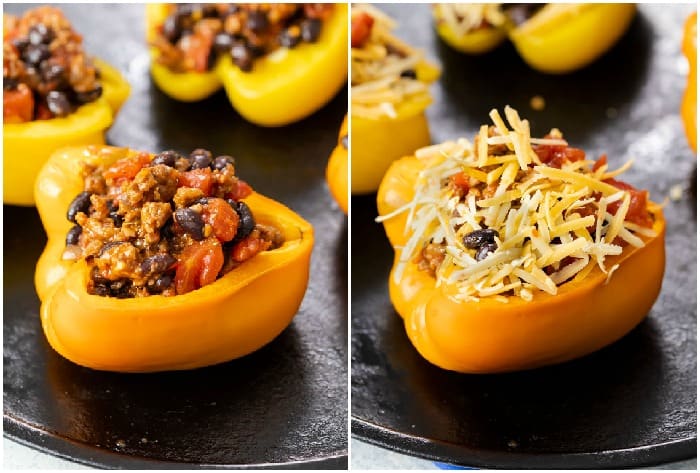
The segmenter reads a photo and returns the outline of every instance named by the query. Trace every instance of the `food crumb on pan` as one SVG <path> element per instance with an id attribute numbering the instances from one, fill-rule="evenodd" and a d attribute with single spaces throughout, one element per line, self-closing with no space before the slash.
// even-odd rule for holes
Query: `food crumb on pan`
<path id="1" fill-rule="evenodd" d="M 672 186 L 669 191 L 669 198 L 673 201 L 680 201 L 682 198 L 684 191 L 684 186 L 681 184 L 677 184 L 673 186 Z"/>
<path id="2" fill-rule="evenodd" d="M 542 96 L 538 95 L 534 95 L 530 100 L 530 106 L 533 110 L 538 111 L 543 111 L 546 105 L 545 99 Z"/>

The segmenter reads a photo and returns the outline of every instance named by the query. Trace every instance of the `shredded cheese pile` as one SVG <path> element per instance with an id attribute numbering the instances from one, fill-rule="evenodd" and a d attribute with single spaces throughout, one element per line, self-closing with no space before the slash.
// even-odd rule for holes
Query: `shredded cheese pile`
<path id="1" fill-rule="evenodd" d="M 505 107 L 505 115 L 509 128 L 495 108 L 489 113 L 496 130 L 489 135 L 489 127 L 483 124 L 474 143 L 464 139 L 423 148 L 415 156 L 427 164 L 416 180 L 414 200 L 388 214 L 378 217 L 376 221 L 384 221 L 408 211 L 405 230 L 410 236 L 401 252 L 394 276 L 399 283 L 407 264 L 412 264 L 428 242 L 444 245 L 445 256 L 435 275 L 437 285 L 448 284 L 456 290 L 451 296 L 458 300 L 472 300 L 492 296 L 504 302 L 509 300 L 504 294 L 531 300 L 536 289 L 555 295 L 559 286 L 569 280 L 581 280 L 597 265 L 609 278 L 619 265 L 606 268 L 605 256 L 622 254 L 622 247 L 615 243 L 617 237 L 633 247 L 645 246 L 641 236 L 654 237 L 655 231 L 624 220 L 632 198 L 630 194 L 602 181 L 619 175 L 631 166 L 631 161 L 617 170 L 608 172 L 606 164 L 593 171 L 593 160 L 566 162 L 560 169 L 542 164 L 531 145 L 567 145 L 558 130 L 552 129 L 549 139 L 531 138 L 528 120 L 521 120 L 514 108 Z M 474 251 L 466 248 L 462 237 L 483 227 L 496 230 L 499 236 L 495 238 L 498 248 L 481 261 L 475 260 Z M 446 182 L 457 173 L 465 173 L 475 185 L 486 184 L 496 191 L 486 197 L 470 192 L 460 197 Z M 506 145 L 505 154 L 489 155 L 489 146 Z M 597 210 L 594 215 L 582 216 L 581 208 L 593 204 Z M 614 216 L 608 208 L 611 203 L 622 201 Z M 566 257 L 576 258 L 570 264 L 560 265 Z"/>
<path id="2" fill-rule="evenodd" d="M 500 26 L 505 23 L 506 17 L 501 8 L 501 4 L 476 4 L 443 3 L 434 5 L 437 16 L 449 26 L 451 30 L 459 36 L 463 36 L 470 32 L 479 29 L 485 22 L 493 26 Z"/>
<path id="3" fill-rule="evenodd" d="M 351 89 L 351 115 L 365 118 L 396 117 L 396 106 L 404 101 L 421 94 L 428 94 L 427 85 L 419 80 L 408 77 L 401 77 L 401 73 L 408 70 L 414 70 L 423 58 L 422 53 L 414 49 L 391 34 L 396 25 L 394 21 L 384 13 L 369 5 L 353 4 L 352 9 L 353 17 L 362 13 L 370 15 L 374 20 L 369 39 L 361 48 L 351 47 Z"/>

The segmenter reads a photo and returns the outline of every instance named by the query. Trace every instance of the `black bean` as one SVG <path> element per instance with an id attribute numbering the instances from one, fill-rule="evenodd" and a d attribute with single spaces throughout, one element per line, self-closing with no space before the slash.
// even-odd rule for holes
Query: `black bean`
<path id="1" fill-rule="evenodd" d="M 121 215 L 115 212 L 110 212 L 108 216 L 113 222 L 115 228 L 120 228 L 122 227 L 124 221 L 124 217 Z"/>
<path id="2" fill-rule="evenodd" d="M 289 48 L 293 48 L 298 45 L 301 41 L 301 37 L 298 28 L 288 28 L 281 32 L 278 38 L 278 42 L 281 47 Z"/>
<path id="3" fill-rule="evenodd" d="M 233 61 L 235 65 L 239 67 L 242 71 L 247 72 L 252 70 L 254 57 L 252 52 L 249 47 L 242 43 L 237 43 L 232 46 L 230 53 Z"/>
<path id="4" fill-rule="evenodd" d="M 89 91 L 83 92 L 76 92 L 76 99 L 81 103 L 87 103 L 92 102 L 98 99 L 102 95 L 103 91 L 102 86 L 98 84 L 94 89 Z"/>
<path id="5" fill-rule="evenodd" d="M 177 159 L 181 157 L 176 151 L 171 150 L 167 150 L 162 152 L 155 156 L 155 157 L 151 162 L 151 166 L 160 165 L 165 165 L 169 167 L 174 167 Z"/>
<path id="6" fill-rule="evenodd" d="M 475 257 L 476 261 L 480 261 L 484 259 L 497 250 L 498 247 L 496 243 L 486 243 L 477 250 Z"/>
<path id="7" fill-rule="evenodd" d="M 214 41 L 213 48 L 218 52 L 224 52 L 229 51 L 234 44 L 234 37 L 225 32 L 221 32 L 215 36 Z"/>
<path id="8" fill-rule="evenodd" d="M 55 89 L 61 89 L 66 88 L 69 84 L 65 68 L 62 65 L 48 62 L 43 62 L 40 68 L 42 77 L 44 82 L 55 82 Z"/>
<path id="9" fill-rule="evenodd" d="M 226 200 L 237 213 L 239 217 L 239 223 L 236 234 L 231 243 L 237 243 L 246 237 L 254 230 L 256 223 L 252 212 L 245 202 L 241 201 L 237 202 L 231 199 Z"/>
<path id="10" fill-rule="evenodd" d="M 114 297 L 121 298 L 127 298 L 132 297 L 130 290 L 132 286 L 132 281 L 128 279 L 119 279 L 121 280 L 112 281 L 110 285 L 110 295 Z"/>
<path id="11" fill-rule="evenodd" d="M 320 35 L 321 31 L 321 19 L 306 19 L 301 22 L 301 35 L 304 42 L 313 43 L 317 41 Z"/>
<path id="12" fill-rule="evenodd" d="M 192 203 L 190 206 L 198 204 L 203 205 L 207 205 L 212 198 L 213 197 L 208 197 L 204 196 L 206 197 L 201 197 Z"/>
<path id="13" fill-rule="evenodd" d="M 67 214 L 67 219 L 75 224 L 76 215 L 81 212 L 88 214 L 91 203 L 90 200 L 91 192 L 83 191 L 76 196 L 73 200 L 69 206 Z"/>
<path id="14" fill-rule="evenodd" d="M 49 49 L 47 45 L 43 44 L 35 45 L 31 44 L 27 46 L 22 55 L 22 59 L 26 62 L 33 65 L 38 65 L 44 60 L 50 58 L 50 53 Z"/>
<path id="15" fill-rule="evenodd" d="M 108 285 L 103 283 L 95 283 L 93 286 L 93 293 L 94 295 L 105 296 L 109 296 L 110 294 L 110 289 Z"/>
<path id="16" fill-rule="evenodd" d="M 75 224 L 68 232 L 66 238 L 66 245 L 77 245 L 79 242 L 79 238 L 82 232 L 82 226 Z"/>
<path id="17" fill-rule="evenodd" d="M 61 91 L 53 90 L 54 91 L 49 91 L 46 97 L 46 102 L 49 109 L 55 116 L 61 117 L 66 116 L 71 113 L 71 104 L 66 93 Z"/>
<path id="18" fill-rule="evenodd" d="M 13 90 L 17 88 L 19 84 L 19 80 L 16 78 L 3 77 L 3 89 L 6 90 Z"/>
<path id="19" fill-rule="evenodd" d="M 492 243 L 495 241 L 495 237 L 499 235 L 497 231 L 488 228 L 486 229 L 479 229 L 472 232 L 468 234 L 463 237 L 463 242 L 466 247 L 470 249 L 476 249 L 488 243 Z"/>
<path id="20" fill-rule="evenodd" d="M 268 53 L 265 45 L 265 43 L 262 43 L 256 44 L 252 42 L 248 42 L 247 46 L 251 53 L 254 59 L 257 58 L 261 57 Z"/>
<path id="21" fill-rule="evenodd" d="M 417 75 L 416 71 L 412 69 L 408 69 L 401 72 L 400 77 L 405 78 L 417 80 Z"/>
<path id="22" fill-rule="evenodd" d="M 170 287 L 173 281 L 173 275 L 170 273 L 165 273 L 160 275 L 153 281 L 149 280 L 147 286 L 148 291 L 152 294 L 159 294 Z"/>
<path id="23" fill-rule="evenodd" d="M 162 27 L 162 32 L 165 37 L 171 44 L 175 44 L 180 38 L 182 34 L 182 30 L 180 26 L 180 22 L 178 17 L 174 15 L 169 15 L 165 20 Z"/>
<path id="24" fill-rule="evenodd" d="M 42 23 L 38 23 L 30 28 L 28 35 L 29 43 L 34 45 L 45 44 L 49 44 L 53 40 L 55 36 L 52 30 Z"/>
<path id="25" fill-rule="evenodd" d="M 212 154 L 210 151 L 203 149 L 196 149 L 190 154 L 191 166 L 192 169 L 201 169 L 208 168 L 212 161 Z"/>
<path id="26" fill-rule="evenodd" d="M 212 165 L 215 170 L 222 170 L 229 164 L 235 166 L 235 160 L 232 156 L 224 155 L 220 155 L 222 156 L 217 156 L 214 160 Z"/>
<path id="27" fill-rule="evenodd" d="M 348 148 L 348 136 L 346 133 L 341 139 L 341 143 L 343 147 L 347 150 Z"/>
<path id="28" fill-rule="evenodd" d="M 172 268 L 178 260 L 168 253 L 159 253 L 143 260 L 140 266 L 143 274 L 147 276 L 156 273 L 162 273 Z"/>
<path id="29" fill-rule="evenodd" d="M 219 17 L 219 13 L 217 8 L 216 5 L 210 4 L 206 4 L 202 6 L 202 16 L 205 18 L 215 18 Z"/>
<path id="30" fill-rule="evenodd" d="M 13 40 L 12 39 L 12 43 L 21 55 L 22 55 L 24 51 L 29 44 L 29 40 L 26 38 L 17 38 Z"/>
<path id="31" fill-rule="evenodd" d="M 204 223 L 202 216 L 195 211 L 189 208 L 181 208 L 175 211 L 174 216 L 175 222 L 187 233 L 195 240 L 200 241 L 204 239 L 203 229 Z"/>
<path id="32" fill-rule="evenodd" d="M 247 28 L 256 33 L 262 33 L 267 29 L 269 25 L 269 21 L 267 15 L 261 11 L 255 10 L 250 12 L 249 10 L 246 24 Z"/>

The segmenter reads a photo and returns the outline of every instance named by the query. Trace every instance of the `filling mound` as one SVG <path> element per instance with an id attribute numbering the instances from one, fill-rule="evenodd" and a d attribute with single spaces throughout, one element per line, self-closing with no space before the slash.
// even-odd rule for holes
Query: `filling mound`
<path id="1" fill-rule="evenodd" d="M 243 199 L 252 193 L 251 187 L 235 175 L 234 159 L 230 156 L 213 157 L 211 152 L 197 148 L 188 156 L 183 156 L 174 151 L 165 151 L 153 157 L 145 152 L 121 159 L 109 166 L 83 166 L 84 190 L 78 194 L 69 206 L 67 217 L 75 225 L 68 231 L 63 259 L 72 260 L 84 258 L 90 269 L 88 293 L 121 298 L 141 297 L 156 294 L 167 296 L 184 294 L 213 282 L 263 251 L 279 248 L 285 241 L 279 229 L 257 223 L 254 215 Z"/>

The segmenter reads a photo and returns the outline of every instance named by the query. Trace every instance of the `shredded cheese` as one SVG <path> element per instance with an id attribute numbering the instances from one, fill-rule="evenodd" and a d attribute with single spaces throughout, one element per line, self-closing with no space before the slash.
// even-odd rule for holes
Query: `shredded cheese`
<path id="1" fill-rule="evenodd" d="M 455 290 L 449 293 L 458 300 L 475 301 L 487 297 L 502 301 L 513 295 L 527 301 L 532 300 L 535 290 L 557 295 L 558 287 L 568 282 L 582 280 L 596 265 L 610 278 L 617 265 L 606 268 L 605 257 L 622 254 L 624 243 L 636 247 L 644 246 L 644 239 L 655 236 L 654 230 L 625 220 L 631 201 L 631 193 L 604 181 L 630 168 L 630 161 L 616 171 L 607 171 L 607 164 L 593 171 L 593 161 L 564 161 L 558 169 L 541 162 L 532 145 L 569 146 L 556 128 L 544 139 L 531 138 L 529 121 L 521 119 L 514 109 L 506 107 L 504 120 L 495 108 L 489 114 L 494 126 L 481 126 L 473 143 L 465 138 L 420 149 L 415 153 L 426 165 L 416 180 L 414 199 L 389 214 L 378 217 L 376 221 L 384 221 L 408 212 L 405 231 L 409 239 L 402 248 L 394 276 L 399 282 L 407 264 L 416 264 L 427 244 L 440 245 L 446 254 L 435 274 L 436 285 L 450 284 Z M 499 236 L 494 238 L 495 250 L 479 257 L 476 249 L 467 247 L 465 236 L 485 228 L 495 230 Z M 469 181 L 468 188 L 455 184 L 451 177 L 460 173 Z"/>

